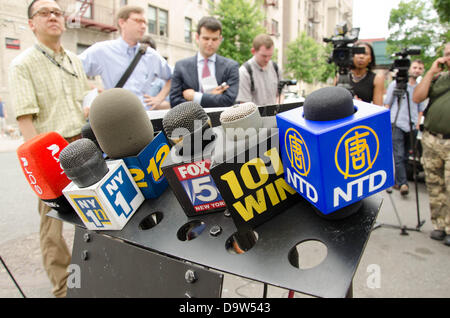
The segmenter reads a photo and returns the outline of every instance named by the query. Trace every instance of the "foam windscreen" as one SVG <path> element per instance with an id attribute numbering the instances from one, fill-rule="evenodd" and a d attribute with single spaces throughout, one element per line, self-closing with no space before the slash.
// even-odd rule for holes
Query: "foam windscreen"
<path id="1" fill-rule="evenodd" d="M 235 139 L 241 139 L 245 136 L 251 135 L 251 132 L 256 133 L 263 125 L 263 121 L 257 106 L 254 103 L 248 102 L 247 103 L 237 104 L 223 111 L 220 116 L 220 122 L 228 137 Z"/>
<path id="2" fill-rule="evenodd" d="M 102 150 L 112 159 L 116 159 L 136 155 L 152 141 L 154 136 L 154 130 L 152 125 L 143 106 L 138 97 L 128 90 L 121 88 L 113 88 L 103 92 L 96 97 L 91 106 L 89 118 L 92 129 Z"/>
<path id="3" fill-rule="evenodd" d="M 101 180 L 109 170 L 103 157 L 101 152 L 93 142 L 85 137 L 81 139 L 77 140 L 70 144 L 62 150 L 59 157 L 61 165 L 68 178 L 72 180 L 79 188 L 84 188 L 94 184 Z"/>
<path id="4" fill-rule="evenodd" d="M 341 87 L 325 87 L 315 91 L 307 96 L 304 103 L 304 117 L 309 120 L 316 121 L 328 121 L 340 119 L 350 116 L 354 113 L 353 95 L 346 89 Z"/>
<path id="5" fill-rule="evenodd" d="M 207 123 L 210 127 L 210 120 L 204 109 L 198 104 L 194 102 L 184 102 L 171 109 L 163 118 L 163 128 L 166 135 L 169 140 L 174 144 L 178 143 L 182 140 L 184 136 L 191 134 L 195 131 L 196 128 L 195 121 L 201 121 L 201 127 L 205 126 Z M 173 134 L 177 128 L 184 128 L 185 133 L 183 137 L 183 135 Z"/>

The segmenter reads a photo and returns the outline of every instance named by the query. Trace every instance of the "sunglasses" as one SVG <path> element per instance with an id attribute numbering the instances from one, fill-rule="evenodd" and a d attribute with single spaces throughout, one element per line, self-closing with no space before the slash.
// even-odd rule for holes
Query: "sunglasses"
<path id="1" fill-rule="evenodd" d="M 64 11 L 62 11 L 58 9 L 50 9 L 44 8 L 37 11 L 33 14 L 31 15 L 30 19 L 37 15 L 47 18 L 48 17 L 52 14 L 56 17 L 58 18 L 64 15 Z"/>

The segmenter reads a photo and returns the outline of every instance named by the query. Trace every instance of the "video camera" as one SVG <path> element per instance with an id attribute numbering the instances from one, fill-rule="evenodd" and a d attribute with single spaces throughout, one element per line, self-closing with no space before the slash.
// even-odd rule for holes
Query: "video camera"
<path id="1" fill-rule="evenodd" d="M 397 84 L 396 89 L 402 91 L 406 90 L 407 85 L 409 77 L 409 70 L 411 63 L 410 59 L 407 57 L 410 55 L 420 55 L 422 50 L 418 47 L 412 47 L 410 48 L 406 48 L 399 52 L 393 54 L 392 57 L 400 56 L 400 58 L 395 59 L 391 66 L 390 71 L 397 71 L 395 78 Z"/>
<path id="2" fill-rule="evenodd" d="M 349 36 L 346 36 L 348 31 L 346 21 L 336 25 L 335 30 L 335 35 L 330 38 L 323 38 L 323 41 L 327 43 L 331 42 L 334 48 L 332 54 L 328 59 L 328 63 L 333 63 L 338 66 L 339 80 L 337 85 L 346 88 L 353 94 L 352 88 L 350 84 L 349 73 L 351 67 L 353 63 L 353 54 L 365 54 L 365 47 L 355 47 L 351 45 L 358 40 L 360 28 L 352 28 Z"/>

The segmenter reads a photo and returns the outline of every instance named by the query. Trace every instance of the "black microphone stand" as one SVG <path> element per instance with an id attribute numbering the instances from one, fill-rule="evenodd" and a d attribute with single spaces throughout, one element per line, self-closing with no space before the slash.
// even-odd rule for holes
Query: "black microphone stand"
<path id="1" fill-rule="evenodd" d="M 0 257 L 0 261 L 15 285 L 18 290 L 24 299 L 25 298 L 26 298 L 25 294 L 24 294 L 14 277 L 3 260 L 1 256 Z"/>
<path id="2" fill-rule="evenodd" d="M 406 96 L 408 111 L 408 116 L 410 128 L 409 135 L 410 143 L 410 147 L 412 147 L 413 153 L 413 175 L 415 187 L 416 204 L 417 216 L 417 223 L 416 228 L 409 228 L 403 225 L 399 215 L 394 201 L 392 197 L 392 190 L 386 191 L 389 195 L 389 197 L 399 224 L 397 225 L 386 224 L 382 223 L 378 223 L 374 226 L 374 230 L 382 226 L 400 229 L 401 231 L 400 235 L 409 235 L 406 230 L 413 231 L 419 231 L 425 222 L 424 220 L 420 220 L 419 199 L 418 189 L 416 160 L 417 156 L 417 139 L 414 135 L 413 124 L 411 118 L 411 111 L 409 95 L 407 91 L 407 83 L 398 83 L 394 91 L 394 94 L 397 98 L 397 112 L 394 121 L 392 125 L 392 136 L 393 136 L 401 105 L 401 101 L 404 94 Z"/>

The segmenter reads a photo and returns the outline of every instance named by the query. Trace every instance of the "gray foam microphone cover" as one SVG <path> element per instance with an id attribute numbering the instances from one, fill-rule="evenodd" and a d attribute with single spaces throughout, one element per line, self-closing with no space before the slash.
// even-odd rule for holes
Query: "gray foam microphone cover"
<path id="1" fill-rule="evenodd" d="M 89 118 L 92 129 L 102 150 L 111 158 L 116 159 L 131 156 L 135 156 L 153 140 L 154 134 L 153 126 L 139 98 L 131 92 L 122 88 L 113 88 L 103 92 L 96 97 L 91 106 Z"/>
<path id="2" fill-rule="evenodd" d="M 167 112 L 162 121 L 164 131 L 168 139 L 174 144 L 181 142 L 185 136 L 192 134 L 197 127 L 204 127 L 208 123 L 210 124 L 210 120 L 204 109 L 197 103 L 193 102 L 185 102 L 178 105 Z M 195 123 L 195 121 L 201 121 L 200 125 Z M 184 132 L 186 133 L 180 135 L 178 132 Z"/>
<path id="3" fill-rule="evenodd" d="M 222 112 L 220 116 L 220 120 L 222 127 L 225 131 L 227 138 L 234 140 L 238 140 L 256 134 L 263 125 L 263 121 L 257 106 L 251 102 L 246 102 L 248 103 L 237 104 L 230 107 Z"/>
<path id="4" fill-rule="evenodd" d="M 304 115 L 305 119 L 315 121 L 328 121 L 335 120 L 351 116 L 354 112 L 353 96 L 347 89 L 340 87 L 325 87 L 315 91 L 307 96 L 304 102 Z"/>
<path id="5" fill-rule="evenodd" d="M 94 143 L 90 139 L 82 138 L 71 143 L 60 152 L 59 160 L 62 167 L 68 178 L 74 182 L 79 188 L 84 188 L 94 184 L 101 180 L 106 175 L 109 170 L 103 157 L 102 153 Z"/>

